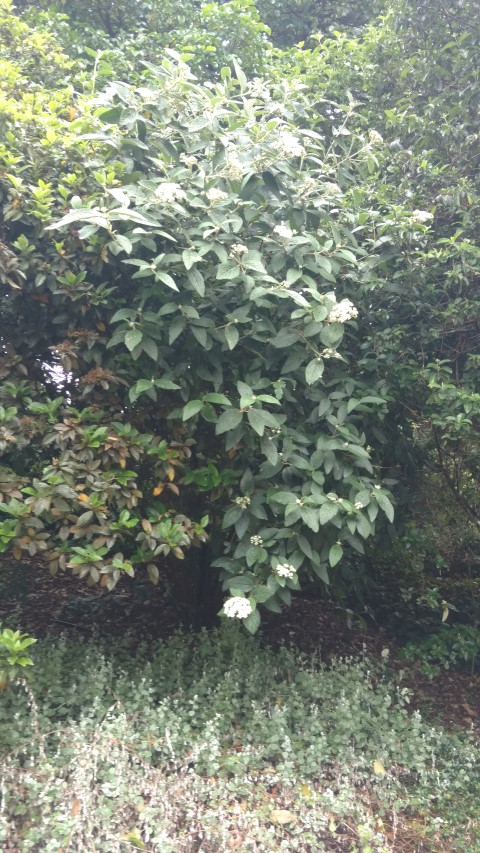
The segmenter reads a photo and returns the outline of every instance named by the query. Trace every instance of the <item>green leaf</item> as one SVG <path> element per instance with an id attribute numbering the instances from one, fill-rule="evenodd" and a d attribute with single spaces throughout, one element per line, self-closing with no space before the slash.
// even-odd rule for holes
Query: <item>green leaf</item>
<path id="1" fill-rule="evenodd" d="M 178 291 L 178 288 L 173 278 L 168 274 L 163 272 L 157 271 L 155 275 L 156 279 L 159 280 L 173 290 Z"/>
<path id="2" fill-rule="evenodd" d="M 318 564 L 312 563 L 312 568 L 314 572 L 325 584 L 330 585 L 330 580 L 329 575 L 325 563 Z"/>
<path id="3" fill-rule="evenodd" d="M 393 522 L 394 518 L 394 508 L 390 500 L 385 493 L 379 491 L 375 496 L 378 503 L 390 522 Z"/>
<path id="4" fill-rule="evenodd" d="M 220 263 L 218 267 L 216 276 L 217 280 L 233 280 L 238 278 L 240 274 L 240 270 L 236 263 L 234 263 L 231 261 Z"/>
<path id="5" fill-rule="evenodd" d="M 319 358 L 315 358 L 309 362 L 305 370 L 305 376 L 307 384 L 312 384 L 322 377 L 324 370 L 324 364 L 323 360 Z"/>
<path id="6" fill-rule="evenodd" d="M 181 387 L 176 383 L 171 380 L 167 379 L 155 379 L 155 386 L 161 389 L 166 390 L 176 390 Z"/>
<path id="7" fill-rule="evenodd" d="M 271 598 L 272 594 L 272 590 L 268 586 L 264 585 L 260 585 L 253 588 L 251 592 L 251 597 L 257 604 L 262 603 Z"/>
<path id="8" fill-rule="evenodd" d="M 203 396 L 203 401 L 209 403 L 225 405 L 230 407 L 232 404 L 230 400 L 224 394 L 216 393 L 210 393 Z"/>
<path id="9" fill-rule="evenodd" d="M 151 338 L 144 337 L 142 343 L 143 350 L 153 361 L 158 362 L 158 347 L 156 342 Z"/>
<path id="10" fill-rule="evenodd" d="M 129 392 L 129 398 L 131 402 L 135 402 L 141 394 L 145 392 L 150 390 L 155 387 L 154 381 L 146 379 L 140 379 L 132 387 Z"/>
<path id="11" fill-rule="evenodd" d="M 225 529 L 234 525 L 239 520 L 242 515 L 244 511 L 242 507 L 235 505 L 227 510 L 223 516 L 222 525 L 222 529 Z"/>
<path id="12" fill-rule="evenodd" d="M 182 259 L 186 270 L 191 270 L 192 266 L 197 262 L 202 260 L 201 256 L 195 251 L 190 249 L 185 249 L 182 253 Z"/>
<path id="13" fill-rule="evenodd" d="M 174 342 L 184 330 L 186 326 L 186 320 L 182 317 L 176 317 L 169 325 L 168 331 L 169 337 L 169 345 L 173 344 Z"/>
<path id="14" fill-rule="evenodd" d="M 182 416 L 182 420 L 185 421 L 191 418 L 197 414 L 202 408 L 203 404 L 202 400 L 193 400 L 188 402 L 183 409 Z"/>
<path id="15" fill-rule="evenodd" d="M 249 615 L 249 616 L 242 620 L 244 625 L 251 634 L 255 634 L 259 627 L 261 623 L 261 619 L 258 610 L 253 610 Z"/>
<path id="16" fill-rule="evenodd" d="M 369 537 L 373 531 L 372 530 L 372 525 L 366 518 L 362 513 L 357 518 L 357 530 L 360 535 L 365 539 Z"/>
<path id="17" fill-rule="evenodd" d="M 320 508 L 319 516 L 320 524 L 323 526 L 333 519 L 338 513 L 338 505 L 331 503 L 324 503 Z"/>
<path id="18" fill-rule="evenodd" d="M 301 508 L 301 518 L 309 528 L 315 532 L 318 532 L 319 528 L 319 519 L 317 511 L 310 507 L 305 507 L 305 506 Z"/>
<path id="19" fill-rule="evenodd" d="M 247 80 L 246 76 L 238 62 L 235 57 L 232 57 L 232 62 L 235 72 L 236 77 L 239 82 L 241 91 L 243 92 L 247 85 Z"/>
<path id="20" fill-rule="evenodd" d="M 224 586 L 227 585 L 229 590 L 233 590 L 234 589 L 239 592 L 245 593 L 249 592 L 252 588 L 253 584 L 253 574 L 250 573 L 249 577 L 242 575 L 237 575 L 233 577 L 229 577 L 227 582 L 225 582 Z"/>
<path id="21" fill-rule="evenodd" d="M 238 342 L 239 338 L 239 333 L 237 327 L 234 325 L 229 325 L 224 328 L 224 333 L 229 349 L 233 350 Z"/>
<path id="22" fill-rule="evenodd" d="M 128 254 L 130 254 L 133 248 L 131 241 L 125 236 L 117 233 L 114 237 L 114 243 L 118 245 L 120 249 L 124 251 Z"/>
<path id="23" fill-rule="evenodd" d="M 266 427 L 265 414 L 268 414 L 259 409 L 252 409 L 247 412 L 247 417 L 250 425 L 257 434 L 261 436 L 263 435 Z"/>
<path id="24" fill-rule="evenodd" d="M 215 431 L 217 435 L 236 429 L 242 421 L 244 414 L 236 409 L 231 408 L 223 412 L 220 416 L 217 422 Z"/>
<path id="25" fill-rule="evenodd" d="M 289 347 L 298 342 L 299 337 L 297 332 L 291 328 L 285 327 L 278 332 L 276 336 L 272 339 L 271 344 L 276 348 L 285 348 Z"/>
<path id="26" fill-rule="evenodd" d="M 343 555 L 343 548 L 339 543 L 335 543 L 335 544 L 331 546 L 329 553 L 329 563 L 332 568 L 342 559 Z"/>
<path id="27" fill-rule="evenodd" d="M 205 294 L 205 282 L 203 277 L 201 273 L 197 270 L 192 269 L 188 272 L 187 276 L 189 281 L 193 288 L 199 296 L 203 297 Z"/>
<path id="28" fill-rule="evenodd" d="M 124 341 L 127 348 L 130 352 L 134 350 L 137 345 L 141 342 L 143 338 L 143 332 L 137 329 L 132 329 L 126 333 Z"/>

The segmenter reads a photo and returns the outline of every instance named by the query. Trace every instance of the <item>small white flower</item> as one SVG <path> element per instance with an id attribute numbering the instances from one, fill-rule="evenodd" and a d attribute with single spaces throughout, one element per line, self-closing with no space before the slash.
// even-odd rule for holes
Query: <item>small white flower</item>
<path id="1" fill-rule="evenodd" d="M 185 192 L 178 183 L 170 182 L 166 182 L 161 184 L 156 188 L 155 193 L 156 198 L 161 202 L 169 204 L 173 202 L 186 199 L 186 194 Z"/>
<path id="2" fill-rule="evenodd" d="M 370 131 L 369 129 L 369 140 L 372 146 L 373 145 L 378 145 L 378 146 L 382 145 L 384 140 L 380 133 L 379 133 L 375 130 L 371 129 Z"/>
<path id="3" fill-rule="evenodd" d="M 374 487 L 376 490 L 380 490 L 381 489 L 381 485 L 377 484 L 375 484 Z"/>
<path id="4" fill-rule="evenodd" d="M 232 244 L 231 249 L 231 254 L 235 256 L 240 256 L 244 255 L 248 253 L 248 247 L 243 244 Z"/>
<path id="5" fill-rule="evenodd" d="M 206 191 L 206 197 L 210 203 L 215 204 L 225 200 L 228 198 L 228 194 L 221 190 L 217 188 L 213 187 Z"/>
<path id="6" fill-rule="evenodd" d="M 413 221 L 419 224 L 425 224 L 430 221 L 434 218 L 432 213 L 426 211 L 420 210 L 413 210 L 412 217 Z"/>
<path id="7" fill-rule="evenodd" d="M 273 228 L 273 232 L 279 236 L 284 239 L 290 239 L 293 235 L 292 230 L 287 226 L 283 224 L 279 224 Z"/>
<path id="8" fill-rule="evenodd" d="M 329 314 L 328 318 L 328 322 L 333 323 L 344 323 L 358 316 L 358 310 L 349 299 L 343 299 L 341 302 L 334 305 Z"/>
<path id="9" fill-rule="evenodd" d="M 364 508 L 364 504 L 360 501 L 356 501 L 355 503 L 355 507 L 358 511 L 359 510 Z"/>
<path id="10" fill-rule="evenodd" d="M 250 540 L 251 544 L 255 546 L 262 546 L 263 544 L 263 540 L 260 536 L 256 535 L 251 535 Z"/>
<path id="11" fill-rule="evenodd" d="M 227 600 L 224 604 L 223 610 L 225 615 L 230 618 L 235 618 L 244 619 L 252 613 L 252 608 L 248 599 L 238 596 L 237 597 L 233 597 Z"/>
<path id="12" fill-rule="evenodd" d="M 290 564 L 286 563 L 284 564 L 279 564 L 275 567 L 273 571 L 280 577 L 284 577 L 290 579 L 292 579 L 296 573 L 295 567 Z"/>
<path id="13" fill-rule="evenodd" d="M 333 358 L 342 358 L 339 354 L 335 349 L 331 348 L 325 348 L 320 354 L 322 358 L 326 359 Z"/>

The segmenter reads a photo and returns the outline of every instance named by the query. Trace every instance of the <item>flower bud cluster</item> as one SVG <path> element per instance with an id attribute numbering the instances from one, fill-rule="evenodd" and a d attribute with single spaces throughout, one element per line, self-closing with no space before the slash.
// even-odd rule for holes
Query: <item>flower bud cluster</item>
<path id="1" fill-rule="evenodd" d="M 196 157 L 192 155 L 189 155 L 183 152 L 180 156 L 180 160 L 190 169 L 194 166 L 196 166 L 198 162 Z"/>
<path id="2" fill-rule="evenodd" d="M 324 196 L 331 196 L 341 194 L 341 189 L 339 185 L 333 182 L 325 182 L 322 187 Z"/>
<path id="3" fill-rule="evenodd" d="M 250 541 L 252 545 L 258 546 L 262 546 L 263 544 L 263 538 L 255 534 L 250 537 Z"/>
<path id="4" fill-rule="evenodd" d="M 248 253 L 248 247 L 243 244 L 232 244 L 231 249 L 231 256 L 238 257 L 238 256 L 242 256 Z"/>
<path id="5" fill-rule="evenodd" d="M 206 198 L 211 204 L 215 204 L 228 199 L 228 194 L 222 190 L 214 187 L 206 190 Z"/>
<path id="6" fill-rule="evenodd" d="M 369 132 L 369 141 L 372 146 L 382 146 L 384 141 L 382 135 L 375 130 L 371 129 Z"/>
<path id="7" fill-rule="evenodd" d="M 251 502 L 250 498 L 247 496 L 240 496 L 235 499 L 235 503 L 239 506 L 244 509 L 247 509 Z"/>

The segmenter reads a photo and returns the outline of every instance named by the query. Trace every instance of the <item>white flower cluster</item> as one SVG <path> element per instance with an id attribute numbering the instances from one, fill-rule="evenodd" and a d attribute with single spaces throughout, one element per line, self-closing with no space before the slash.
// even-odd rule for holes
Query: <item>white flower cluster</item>
<path id="1" fill-rule="evenodd" d="M 207 190 L 206 193 L 207 200 L 212 204 L 215 204 L 228 199 L 228 194 L 221 190 L 214 187 Z"/>
<path id="2" fill-rule="evenodd" d="M 363 509 L 365 505 L 360 501 L 356 501 L 354 505 L 357 510 Z"/>
<path id="3" fill-rule="evenodd" d="M 418 209 L 413 211 L 412 216 L 413 221 L 419 224 L 425 224 L 429 222 L 434 218 L 432 213 Z"/>
<path id="4" fill-rule="evenodd" d="M 332 308 L 327 319 L 331 323 L 344 323 L 357 317 L 358 313 L 357 309 L 349 299 L 343 299 Z"/>
<path id="5" fill-rule="evenodd" d="M 186 199 L 186 194 L 185 192 L 178 183 L 170 182 L 166 182 L 159 185 L 155 191 L 155 196 L 159 201 L 168 204 L 177 201 Z"/>
<path id="6" fill-rule="evenodd" d="M 225 176 L 232 180 L 240 180 L 243 176 L 244 169 L 242 164 L 236 151 L 231 149 L 227 151 L 225 168 L 224 172 Z"/>
<path id="7" fill-rule="evenodd" d="M 244 255 L 248 253 L 248 247 L 243 244 L 232 244 L 231 249 L 231 256 L 240 256 Z"/>
<path id="8" fill-rule="evenodd" d="M 290 239 L 293 235 L 293 233 L 289 226 L 283 224 L 279 224 L 273 228 L 273 232 L 279 236 L 284 239 Z"/>
<path id="9" fill-rule="evenodd" d="M 269 87 L 259 78 L 257 77 L 250 82 L 248 89 L 248 93 L 251 97 L 265 100 L 269 101 L 271 96 Z"/>
<path id="10" fill-rule="evenodd" d="M 251 535 L 250 540 L 251 544 L 257 546 L 262 546 L 263 544 L 263 538 L 257 535 Z"/>
<path id="11" fill-rule="evenodd" d="M 248 599 L 238 596 L 237 597 L 233 597 L 227 600 L 224 604 L 223 610 L 225 615 L 230 618 L 244 619 L 252 613 L 252 608 Z"/>
<path id="12" fill-rule="evenodd" d="M 251 502 L 250 498 L 247 496 L 240 496 L 235 499 L 235 503 L 239 506 L 244 509 L 248 508 Z"/>
<path id="13" fill-rule="evenodd" d="M 297 184 L 297 190 L 300 195 L 305 195 L 316 189 L 318 186 L 318 182 L 316 178 L 310 177 L 304 177 L 301 183 Z"/>
<path id="14" fill-rule="evenodd" d="M 375 130 L 371 129 L 369 132 L 369 140 L 371 144 L 371 145 L 376 146 L 375 145 L 379 146 L 383 145 L 384 140 L 383 139 L 382 135 Z"/>
<path id="15" fill-rule="evenodd" d="M 274 572 L 280 577 L 289 578 L 287 579 L 292 579 L 296 573 L 295 567 L 290 564 L 286 563 L 284 564 L 279 564 L 274 568 Z"/>
<path id="16" fill-rule="evenodd" d="M 288 132 L 284 131 L 279 134 L 277 149 L 281 157 L 298 157 L 303 158 L 306 152 L 304 147 L 294 135 Z"/>
<path id="17" fill-rule="evenodd" d="M 322 188 L 324 196 L 331 196 L 341 194 L 341 189 L 339 185 L 335 183 L 331 182 L 325 182 Z"/>

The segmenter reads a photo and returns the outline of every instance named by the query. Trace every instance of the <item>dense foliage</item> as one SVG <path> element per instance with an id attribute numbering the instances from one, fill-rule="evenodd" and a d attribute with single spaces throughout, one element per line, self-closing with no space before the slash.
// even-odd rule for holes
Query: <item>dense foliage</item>
<path id="1" fill-rule="evenodd" d="M 41 12 L 25 3 L 23 20 L 2 0 L 0 123 L 5 141 L 0 149 L 1 243 L 1 544 L 15 556 L 44 554 L 53 571 L 67 568 L 110 589 L 125 574 L 144 566 L 153 582 L 188 552 L 188 573 L 198 565 L 218 567 L 228 596 L 225 613 L 242 617 L 252 631 L 259 625 L 258 603 L 276 611 L 308 579 L 364 597 L 371 579 L 442 613 L 469 602 L 469 619 L 475 623 L 478 594 L 478 271 L 478 48 L 480 22 L 474 2 L 392 1 L 383 17 L 366 26 L 382 8 L 324 4 L 320 18 L 310 3 L 282 21 L 277 4 L 245 2 L 200 5 L 144 3 L 132 19 L 131 4 L 73 3 Z M 269 43 L 270 35 L 277 46 L 308 39 L 305 45 L 280 51 Z"/>

